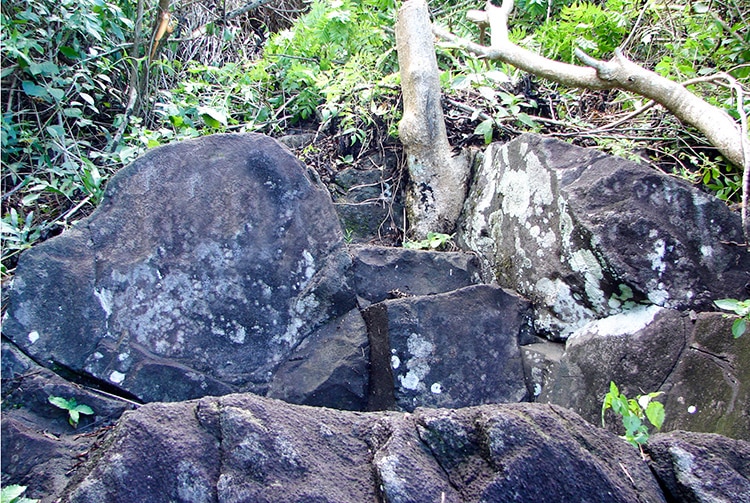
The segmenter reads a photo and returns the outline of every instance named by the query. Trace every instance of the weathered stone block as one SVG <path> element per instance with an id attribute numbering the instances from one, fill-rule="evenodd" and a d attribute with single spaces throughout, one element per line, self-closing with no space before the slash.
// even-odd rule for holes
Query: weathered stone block
<path id="1" fill-rule="evenodd" d="M 369 309 L 386 309 L 380 323 L 388 325 L 375 332 L 369 326 L 374 368 L 388 367 L 393 375 L 392 383 L 371 381 L 372 393 L 384 395 L 386 390 L 380 393 L 377 388 L 391 386 L 396 406 L 402 410 L 410 411 L 417 407 L 461 407 L 486 403 L 501 403 L 522 401 L 527 397 L 518 339 L 529 323 L 529 306 L 526 301 L 499 288 L 487 285 L 475 285 L 444 294 L 388 300 Z"/>
<path id="2" fill-rule="evenodd" d="M 480 282 L 479 261 L 474 254 L 459 252 L 442 252 L 371 246 L 355 246 L 350 248 L 353 263 L 352 272 L 352 285 L 359 297 L 371 303 L 375 303 L 394 297 L 394 289 L 405 295 L 430 295 L 447 292 L 475 284 Z"/>
<path id="3" fill-rule="evenodd" d="M 340 318 L 331 321 L 306 338 L 277 370 L 271 383 L 267 396 L 298 404 L 322 406 L 344 410 L 366 410 L 369 392 L 369 378 L 370 354 L 367 330 L 359 310 L 355 309 Z"/>
<path id="4" fill-rule="evenodd" d="M 750 341 L 747 337 L 733 338 L 731 334 L 732 320 L 719 313 L 700 313 L 693 319 L 687 314 L 654 306 L 638 308 L 622 314 L 592 322 L 576 331 L 567 341 L 565 352 L 537 401 L 554 403 L 570 408 L 592 423 L 600 422 L 602 401 L 611 380 L 630 398 L 649 392 L 663 391 L 658 399 L 665 405 L 666 417 L 661 430 L 666 431 L 681 429 L 699 432 L 718 433 L 729 437 L 746 440 L 750 439 L 750 369 L 745 363 L 750 357 Z M 610 413 L 607 427 L 620 432 L 620 420 Z"/>
<path id="5" fill-rule="evenodd" d="M 590 320 L 615 314 L 643 300 L 667 308 L 712 310 L 711 300 L 724 297 L 745 298 L 750 277 L 750 253 L 728 243 L 743 240 L 739 215 L 731 212 L 724 203 L 701 192 L 686 183 L 637 163 L 534 135 L 524 135 L 504 145 L 491 144 L 474 179 L 459 226 L 458 241 L 483 256 L 486 276 L 528 297 L 537 308 L 536 327 L 552 338 L 565 338 Z"/>

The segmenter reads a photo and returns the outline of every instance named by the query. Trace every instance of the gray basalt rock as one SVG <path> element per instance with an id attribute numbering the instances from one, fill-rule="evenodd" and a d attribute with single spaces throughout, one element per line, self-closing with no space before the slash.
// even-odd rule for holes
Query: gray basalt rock
<path id="1" fill-rule="evenodd" d="M 486 279 L 493 279 L 529 298 L 538 310 L 535 326 L 552 338 L 565 338 L 588 321 L 612 315 L 642 300 L 668 308 L 710 310 L 713 298 L 745 298 L 750 277 L 750 253 L 730 243 L 743 241 L 740 218 L 721 201 L 704 194 L 684 182 L 637 163 L 534 135 L 524 135 L 506 144 L 493 144 L 487 149 L 483 163 L 475 175 L 459 226 L 458 240 L 484 258 Z"/>
<path id="2" fill-rule="evenodd" d="M 281 399 L 290 403 L 331 407 L 342 410 L 366 410 L 369 396 L 369 376 L 370 354 L 367 330 L 359 310 L 355 309 L 338 319 L 333 320 L 306 338 L 277 370 L 271 383 L 267 396 Z"/>
<path id="3" fill-rule="evenodd" d="M 478 502 L 482 501 L 595 502 L 664 502 L 660 488 L 636 449 L 606 431 L 591 427 L 575 414 L 557 407 L 537 404 L 492 405 L 456 410 L 420 410 L 413 414 L 379 412 L 362 413 L 298 406 L 243 393 L 179 403 L 148 404 L 125 415 L 98 455 L 79 472 L 60 500 L 67 502 L 122 502 L 163 500 L 181 502 L 278 502 L 282 501 L 349 502 Z"/>
<path id="4" fill-rule="evenodd" d="M 52 495 L 59 494 L 69 482 L 69 474 L 95 452 L 107 427 L 111 427 L 125 411 L 133 409 L 136 404 L 66 381 L 51 371 L 38 365 L 29 359 L 10 343 L 2 342 L 2 485 L 20 484 L 28 487 L 26 496 L 32 498 L 42 498 L 44 502 L 53 501 Z M 69 400 L 74 398 L 78 404 L 88 405 L 94 411 L 93 415 L 81 414 L 76 429 L 68 422 L 68 412 L 52 405 L 48 400 L 51 395 Z"/>
<path id="5" fill-rule="evenodd" d="M 750 440 L 750 369 L 745 363 L 750 357 L 750 341 L 747 337 L 733 338 L 731 334 L 732 320 L 719 313 L 699 313 L 693 318 L 686 314 L 656 306 L 643 307 L 592 322 L 577 330 L 567 341 L 565 353 L 555 366 L 546 385 L 537 400 L 570 408 L 592 423 L 600 422 L 602 401 L 612 380 L 629 399 L 641 394 L 659 391 L 664 393 L 657 398 L 665 405 L 666 417 L 662 431 L 682 429 L 699 432 L 716 433 L 739 439 Z M 620 419 L 608 413 L 606 422 L 619 432 Z"/>
<path id="6" fill-rule="evenodd" d="M 480 265 L 476 255 L 462 252 L 442 252 L 373 246 L 352 246 L 350 250 L 353 262 L 352 285 L 359 297 L 371 303 L 375 303 L 402 295 L 421 296 L 443 293 L 480 283 Z"/>
<path id="7" fill-rule="evenodd" d="M 690 503 L 726 502 L 737 503 L 750 503 L 750 443 L 713 434 L 676 431 L 668 435 L 658 434 L 651 437 L 645 449 L 649 459 L 649 465 L 671 501 Z"/>
<path id="8" fill-rule="evenodd" d="M 380 379 L 371 381 L 371 396 L 378 397 L 380 406 L 389 407 L 389 393 L 394 406 L 402 410 L 410 411 L 417 407 L 462 407 L 487 403 L 502 403 L 523 401 L 527 395 L 519 346 L 519 338 L 530 322 L 529 306 L 526 301 L 499 288 L 487 285 L 475 285 L 444 294 L 388 300 L 370 307 L 364 314 L 370 322 L 369 329 L 373 372 L 384 371 Z"/>
<path id="9" fill-rule="evenodd" d="M 24 253 L 18 267 L 3 332 L 28 354 L 47 365 L 58 364 L 116 386 L 146 401 L 172 401 L 244 390 L 265 393 L 277 367 L 285 361 L 302 340 L 320 326 L 354 308 L 356 299 L 345 278 L 351 262 L 329 197 L 325 189 L 311 182 L 303 165 L 275 141 L 259 134 L 209 136 L 153 150 L 116 175 L 109 183 L 103 202 L 93 215 L 69 231 Z"/>

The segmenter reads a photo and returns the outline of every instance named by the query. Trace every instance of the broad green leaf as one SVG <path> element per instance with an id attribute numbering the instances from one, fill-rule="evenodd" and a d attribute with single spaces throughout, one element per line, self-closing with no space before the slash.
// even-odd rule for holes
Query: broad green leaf
<path id="1" fill-rule="evenodd" d="M 50 96 L 46 89 L 42 86 L 37 85 L 30 81 L 22 81 L 22 87 L 24 91 L 27 95 L 32 97 L 47 98 Z"/>
<path id="2" fill-rule="evenodd" d="M 747 326 L 747 321 L 743 318 L 739 318 L 733 323 L 732 328 L 732 333 L 734 338 L 738 338 L 742 336 L 746 332 Z"/>
<path id="3" fill-rule="evenodd" d="M 51 61 L 45 61 L 41 63 L 37 63 L 33 62 L 29 65 L 29 70 L 31 74 L 36 76 L 40 74 L 49 75 L 54 75 L 59 73 L 59 68 L 56 64 Z"/>
<path id="4" fill-rule="evenodd" d="M 75 407 L 75 411 L 78 413 L 88 415 L 93 415 L 94 413 L 93 409 L 89 406 L 84 404 L 80 404 Z"/>
<path id="5" fill-rule="evenodd" d="M 47 89 L 50 95 L 58 102 L 63 100 L 65 96 L 65 91 L 61 89 L 51 87 Z"/>
<path id="6" fill-rule="evenodd" d="M 79 95 L 82 99 L 88 103 L 91 107 L 96 108 L 95 105 L 95 101 L 93 97 L 87 93 L 83 92 L 79 93 Z"/>
<path id="7" fill-rule="evenodd" d="M 39 192 L 34 192 L 23 197 L 21 203 L 22 201 L 22 205 L 26 206 L 30 206 L 31 205 L 39 198 L 40 194 Z"/>
<path id="8" fill-rule="evenodd" d="M 69 401 L 61 397 L 55 396 L 49 396 L 48 401 L 55 406 L 65 410 L 68 410 L 76 405 L 74 399 L 72 406 Z"/>
<path id="9" fill-rule="evenodd" d="M 735 311 L 738 307 L 739 302 L 735 299 L 720 299 L 714 301 L 714 304 L 721 309 L 731 311 Z"/>
<path id="10" fill-rule="evenodd" d="M 51 126 L 47 126 L 46 129 L 47 133 L 54 137 L 58 138 L 62 138 L 65 136 L 65 132 L 62 126 L 57 125 L 53 125 Z"/>
<path id="11" fill-rule="evenodd" d="M 27 487 L 18 485 L 12 485 L 2 488 L 0 495 L 0 502 L 2 503 L 11 502 L 19 497 L 26 491 Z"/>
<path id="12" fill-rule="evenodd" d="M 653 401 L 648 404 L 645 410 L 646 417 L 648 418 L 649 422 L 653 425 L 658 429 L 660 429 L 662 425 L 665 418 L 665 411 L 662 403 Z"/>
<path id="13" fill-rule="evenodd" d="M 217 128 L 223 125 L 227 125 L 227 119 L 226 115 L 222 112 L 213 108 L 209 107 L 198 107 L 197 111 L 201 116 L 206 125 L 212 128 Z"/>
<path id="14" fill-rule="evenodd" d="M 527 114 L 522 112 L 518 113 L 516 117 L 518 121 L 531 128 L 535 128 L 538 124 Z"/>
<path id="15" fill-rule="evenodd" d="M 641 427 L 642 423 L 641 419 L 636 416 L 632 415 L 625 415 L 622 419 L 622 423 L 626 430 L 626 435 L 633 436 L 638 430 Z"/>
<path id="16" fill-rule="evenodd" d="M 478 125 L 475 129 L 474 134 L 479 135 L 484 137 L 485 144 L 491 143 L 493 135 L 494 123 L 493 119 L 486 119 Z"/>
<path id="17" fill-rule="evenodd" d="M 60 47 L 60 52 L 65 56 L 72 59 L 78 59 L 80 58 L 80 54 L 74 48 L 67 46 L 64 46 Z"/>
<path id="18" fill-rule="evenodd" d="M 69 423 L 74 427 L 76 427 L 79 421 L 79 413 L 77 410 L 73 409 L 69 409 Z"/>

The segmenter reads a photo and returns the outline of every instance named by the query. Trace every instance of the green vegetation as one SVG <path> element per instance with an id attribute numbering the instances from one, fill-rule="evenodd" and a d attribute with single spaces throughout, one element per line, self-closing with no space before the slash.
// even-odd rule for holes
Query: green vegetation
<path id="1" fill-rule="evenodd" d="M 721 309 L 734 312 L 739 317 L 733 322 L 732 329 L 733 338 L 738 338 L 745 333 L 750 322 L 750 299 L 742 301 L 734 299 L 721 299 L 714 301 L 714 304 Z"/>
<path id="2" fill-rule="evenodd" d="M 108 178 L 145 150 L 174 141 L 212 133 L 254 131 L 279 136 L 294 128 L 314 130 L 321 142 L 299 156 L 321 172 L 356 163 L 367 150 L 396 144 L 396 126 L 401 114 L 393 25 L 399 3 L 394 0 L 286 0 L 238 15 L 215 15 L 215 9 L 201 1 L 172 0 L 170 8 L 178 29 L 156 52 L 148 42 L 158 13 L 156 2 L 112 0 L 8 0 L 1 5 L 0 55 L 2 66 L 2 208 L 0 223 L 2 246 L 1 277 L 10 278 L 22 250 L 59 233 L 90 213 L 101 200 Z M 524 131 L 542 132 L 637 159 L 645 158 L 730 202 L 739 202 L 741 173 L 721 159 L 710 146 L 675 119 L 652 107 L 614 129 L 607 126 L 646 104 L 631 93 L 572 90 L 524 74 L 508 65 L 480 60 L 444 43 L 437 48 L 450 140 L 457 146 L 509 139 Z M 618 46 L 632 59 L 675 80 L 698 79 L 691 89 L 738 118 L 741 111 L 750 112 L 750 102 L 737 103 L 737 91 L 750 79 L 750 5 L 718 2 L 607 0 L 518 0 L 510 21 L 511 39 L 546 56 L 574 62 L 574 47 L 606 60 Z M 467 10 L 482 7 L 475 1 L 430 0 L 434 21 L 450 27 L 457 34 L 479 41 L 481 31 L 464 17 Z M 719 71 L 732 77 L 730 81 L 711 79 Z"/>
<path id="3" fill-rule="evenodd" d="M 625 395 L 620 393 L 615 383 L 611 381 L 610 390 L 605 396 L 602 407 L 602 426 L 605 426 L 605 412 L 609 409 L 621 417 L 625 433 L 622 438 L 634 446 L 639 447 L 649 440 L 649 429 L 645 421 L 647 421 L 656 428 L 660 429 L 665 418 L 665 411 L 662 403 L 652 400 L 663 393 L 654 392 L 643 395 L 639 395 L 634 399 L 628 399 Z"/>
<path id="4" fill-rule="evenodd" d="M 93 415 L 94 413 L 93 409 L 87 405 L 83 404 L 78 404 L 74 397 L 67 399 L 57 396 L 49 396 L 48 401 L 53 405 L 68 412 L 68 418 L 70 425 L 76 428 L 80 419 L 80 414 L 89 415 Z"/>
<path id="5" fill-rule="evenodd" d="M 415 241 L 404 240 L 403 247 L 408 249 L 427 250 L 436 250 L 445 249 L 450 243 L 453 237 L 452 235 L 445 234 L 441 233 L 429 232 L 425 240 Z"/>
<path id="6" fill-rule="evenodd" d="M 36 503 L 40 500 L 27 498 L 23 496 L 27 488 L 26 486 L 15 485 L 11 485 L 3 488 L 0 492 L 0 503 Z"/>

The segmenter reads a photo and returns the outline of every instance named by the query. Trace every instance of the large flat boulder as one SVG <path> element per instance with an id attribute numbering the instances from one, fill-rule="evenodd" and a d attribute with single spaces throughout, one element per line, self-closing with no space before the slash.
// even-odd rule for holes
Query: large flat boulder
<path id="1" fill-rule="evenodd" d="M 382 501 L 389 502 L 478 502 L 482 501 L 595 502 L 665 502 L 659 486 L 638 451 L 607 431 L 591 427 L 575 414 L 558 407 L 536 404 L 491 405 L 459 410 L 420 410 L 413 414 L 380 412 L 362 413 L 299 406 L 247 394 L 205 398 L 191 402 L 149 404 L 125 415 L 96 459 L 79 470 L 61 500 L 67 502 L 123 502 L 159 500 L 181 502 L 256 502 L 311 501 L 326 503 Z"/>
<path id="2" fill-rule="evenodd" d="M 154 149 L 110 180 L 103 203 L 92 215 L 67 232 L 24 253 L 17 270 L 3 332 L 25 352 L 46 365 L 58 365 L 117 387 L 144 401 L 174 401 L 238 391 L 266 392 L 275 372 L 301 342 L 317 328 L 355 308 L 356 299 L 345 278 L 351 263 L 328 192 L 309 178 L 303 165 L 273 139 L 254 134 L 210 136 Z"/>
<path id="3" fill-rule="evenodd" d="M 534 325 L 549 337 L 563 339 L 591 320 L 615 314 L 642 301 L 669 308 L 711 310 L 713 298 L 745 298 L 750 277 L 750 253 L 731 243 L 743 241 L 740 217 L 719 200 L 705 194 L 681 180 L 663 174 L 648 166 L 528 133 L 508 143 L 490 145 L 473 181 L 459 226 L 458 240 L 483 258 L 486 277 L 529 298 L 538 310 Z"/>

